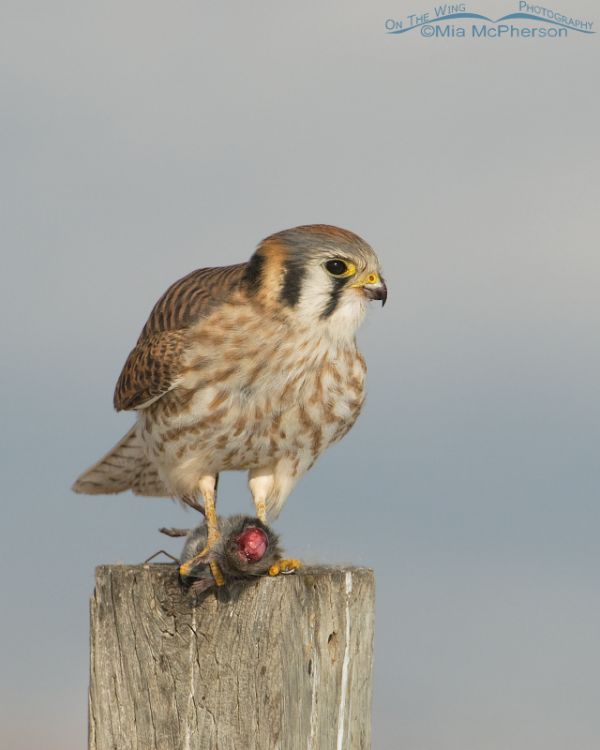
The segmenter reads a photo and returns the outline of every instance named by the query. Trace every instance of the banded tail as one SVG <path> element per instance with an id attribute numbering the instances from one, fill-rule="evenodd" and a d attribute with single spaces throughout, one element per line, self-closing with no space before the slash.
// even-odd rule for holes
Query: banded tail
<path id="1" fill-rule="evenodd" d="M 78 493 L 94 495 L 99 494 L 115 494 L 129 490 L 138 495 L 165 497 L 171 496 L 158 474 L 147 459 L 138 429 L 138 424 L 135 424 L 127 434 L 102 458 L 79 477 L 72 486 L 72 490 Z"/>

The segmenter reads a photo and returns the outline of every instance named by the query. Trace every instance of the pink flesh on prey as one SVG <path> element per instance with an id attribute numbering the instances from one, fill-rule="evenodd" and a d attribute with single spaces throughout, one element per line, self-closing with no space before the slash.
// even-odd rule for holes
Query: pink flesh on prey
<path id="1" fill-rule="evenodd" d="M 249 562 L 257 562 L 261 560 L 265 554 L 268 544 L 267 536 L 263 530 L 256 527 L 249 527 L 236 538 L 239 549 L 240 558 L 247 560 Z"/>

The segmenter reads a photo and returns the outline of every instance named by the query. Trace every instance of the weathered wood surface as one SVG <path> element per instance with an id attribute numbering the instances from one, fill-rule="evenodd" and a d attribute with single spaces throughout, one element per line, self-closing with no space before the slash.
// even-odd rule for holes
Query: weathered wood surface
<path id="1" fill-rule="evenodd" d="M 308 568 L 295 575 L 261 579 L 249 586 L 233 588 L 229 602 L 209 593 L 195 606 L 180 588 L 173 565 L 105 566 L 97 568 L 96 587 L 91 603 L 91 671 L 89 705 L 89 750 L 360 750 L 370 748 L 372 654 L 374 619 L 374 578 L 371 570 L 360 568 Z"/>

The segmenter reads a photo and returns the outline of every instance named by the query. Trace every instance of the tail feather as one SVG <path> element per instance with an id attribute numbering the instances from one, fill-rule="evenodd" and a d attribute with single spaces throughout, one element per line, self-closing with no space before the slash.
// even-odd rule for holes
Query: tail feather
<path id="1" fill-rule="evenodd" d="M 167 497 L 171 495 L 153 467 L 147 460 L 137 423 L 108 453 L 79 477 L 71 488 L 78 493 L 94 495 L 99 494 L 115 494 L 128 490 L 132 490 L 134 494 L 150 496 Z"/>

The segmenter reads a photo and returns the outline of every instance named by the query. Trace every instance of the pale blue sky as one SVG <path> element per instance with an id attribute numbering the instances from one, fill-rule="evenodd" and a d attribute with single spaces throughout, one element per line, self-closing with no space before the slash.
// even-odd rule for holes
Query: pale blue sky
<path id="1" fill-rule="evenodd" d="M 600 745 L 599 553 L 599 228 L 600 37 L 571 34 L 563 40 L 449 40 L 385 35 L 384 21 L 432 7 L 402 2 L 184 2 L 4 3 L 0 27 L 2 266 L 0 297 L 3 338 L 2 521 L 3 591 L 0 745 L 15 750 L 74 750 L 85 745 L 89 598 L 96 564 L 142 560 L 164 542 L 155 531 L 161 525 L 185 525 L 192 517 L 170 502 L 131 497 L 87 498 L 69 493 L 70 482 L 125 432 L 132 416 L 111 411 L 113 384 L 152 304 L 171 282 L 196 267 L 246 260 L 261 237 L 285 227 L 312 222 L 336 223 L 362 234 L 379 252 L 389 287 L 388 306 L 373 308 L 359 338 L 369 365 L 369 397 L 364 413 L 348 437 L 319 462 L 290 498 L 277 525 L 289 551 L 310 561 L 367 564 L 376 569 L 378 587 L 374 721 L 375 750 L 592 750 Z M 251 509 L 242 475 L 222 478 L 220 511 Z M 552 7 L 600 23 L 596 3 L 568 1 Z M 467 9 L 496 17 L 517 9 L 517 3 L 484 1 Z"/>

